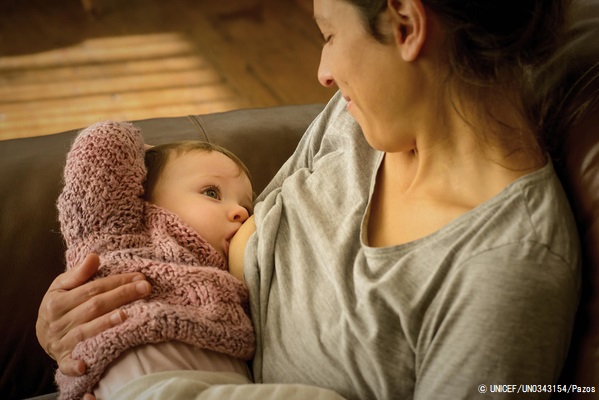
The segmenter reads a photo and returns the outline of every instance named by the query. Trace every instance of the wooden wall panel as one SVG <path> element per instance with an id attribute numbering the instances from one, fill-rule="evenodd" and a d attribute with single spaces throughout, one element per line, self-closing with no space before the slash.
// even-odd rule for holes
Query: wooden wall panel
<path id="1" fill-rule="evenodd" d="M 321 47 L 321 37 L 312 18 L 311 0 L 93 0 L 94 14 L 85 11 L 79 0 L 4 0 L 0 5 L 0 139 L 45 135 L 85 126 L 103 119 L 128 120 L 216 112 L 239 108 L 322 102 L 326 102 L 334 91 L 320 87 L 316 77 Z"/>

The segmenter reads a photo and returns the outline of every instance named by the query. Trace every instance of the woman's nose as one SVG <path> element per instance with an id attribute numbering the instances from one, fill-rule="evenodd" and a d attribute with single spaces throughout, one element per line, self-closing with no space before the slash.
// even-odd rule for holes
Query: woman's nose
<path id="1" fill-rule="evenodd" d="M 229 212 L 229 220 L 233 222 L 240 222 L 242 223 L 246 221 L 249 217 L 249 212 L 246 208 L 239 205 L 236 205 L 232 206 Z"/>
<path id="2" fill-rule="evenodd" d="M 318 79 L 321 85 L 328 88 L 334 86 L 335 82 L 333 78 L 325 58 L 324 53 L 321 58 L 318 70 Z"/>

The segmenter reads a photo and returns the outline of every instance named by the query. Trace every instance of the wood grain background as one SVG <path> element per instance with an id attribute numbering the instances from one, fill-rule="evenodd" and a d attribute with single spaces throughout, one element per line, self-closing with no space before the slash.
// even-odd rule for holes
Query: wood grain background
<path id="1" fill-rule="evenodd" d="M 316 78 L 322 40 L 312 17 L 312 0 L 92 0 L 94 11 L 85 10 L 81 0 L 0 0 L 0 140 L 50 134 L 86 126 L 97 121 L 108 119 L 126 120 L 208 113 L 241 108 L 324 102 L 332 96 L 333 91 L 320 86 Z"/>

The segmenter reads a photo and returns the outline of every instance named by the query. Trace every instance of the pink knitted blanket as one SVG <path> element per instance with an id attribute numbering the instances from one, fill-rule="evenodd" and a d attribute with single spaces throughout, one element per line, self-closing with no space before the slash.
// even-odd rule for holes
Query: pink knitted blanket
<path id="1" fill-rule="evenodd" d="M 67 247 L 67 269 L 78 265 L 89 252 L 100 254 L 101 266 L 98 276 L 136 271 L 143 272 L 153 287 L 149 298 L 132 303 L 124 308 L 127 318 L 124 323 L 79 344 L 73 352 L 73 357 L 84 361 L 89 368 L 83 377 L 68 377 L 57 371 L 56 379 L 60 392 L 60 399 L 80 399 L 85 392 L 91 392 L 107 366 L 126 350 L 137 345 L 174 340 L 248 360 L 253 356 L 255 340 L 248 310 L 248 292 L 243 283 L 228 273 L 226 263 L 215 249 L 175 215 L 141 199 L 145 175 L 143 139 L 139 130 L 130 124 L 109 121 L 90 126 L 78 135 L 67 157 L 64 175 L 64 188 L 57 203 L 61 228 Z"/>

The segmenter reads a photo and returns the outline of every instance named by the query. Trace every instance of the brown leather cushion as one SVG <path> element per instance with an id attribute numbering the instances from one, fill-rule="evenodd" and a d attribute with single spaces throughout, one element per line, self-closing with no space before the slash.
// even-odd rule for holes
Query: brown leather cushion
<path id="1" fill-rule="evenodd" d="M 573 131 L 564 146 L 565 158 L 565 175 L 564 180 L 577 221 L 583 252 L 582 292 L 580 305 L 568 362 L 564 368 L 563 383 L 575 383 L 580 386 L 594 386 L 597 391 L 595 395 L 599 397 L 599 203 L 599 111 L 596 107 L 594 112 L 585 117 Z M 593 398 L 586 394 L 581 393 L 573 397 L 579 399 Z"/>
<path id="2" fill-rule="evenodd" d="M 561 383 L 582 386 L 595 387 L 595 394 L 575 393 L 568 398 L 585 399 L 598 397 L 599 389 L 599 0 L 574 0 L 573 5 L 572 22 L 567 42 L 563 45 L 554 58 L 538 75 L 539 101 L 547 101 L 546 116 L 553 119 L 549 128 L 553 132 L 557 148 L 554 154 L 555 162 L 569 197 L 578 225 L 583 254 L 582 287 L 581 301 L 572 341 L 570 353 L 561 378 Z M 565 398 L 562 394 L 555 398 Z M 565 114 L 571 118 L 564 119 Z"/>

